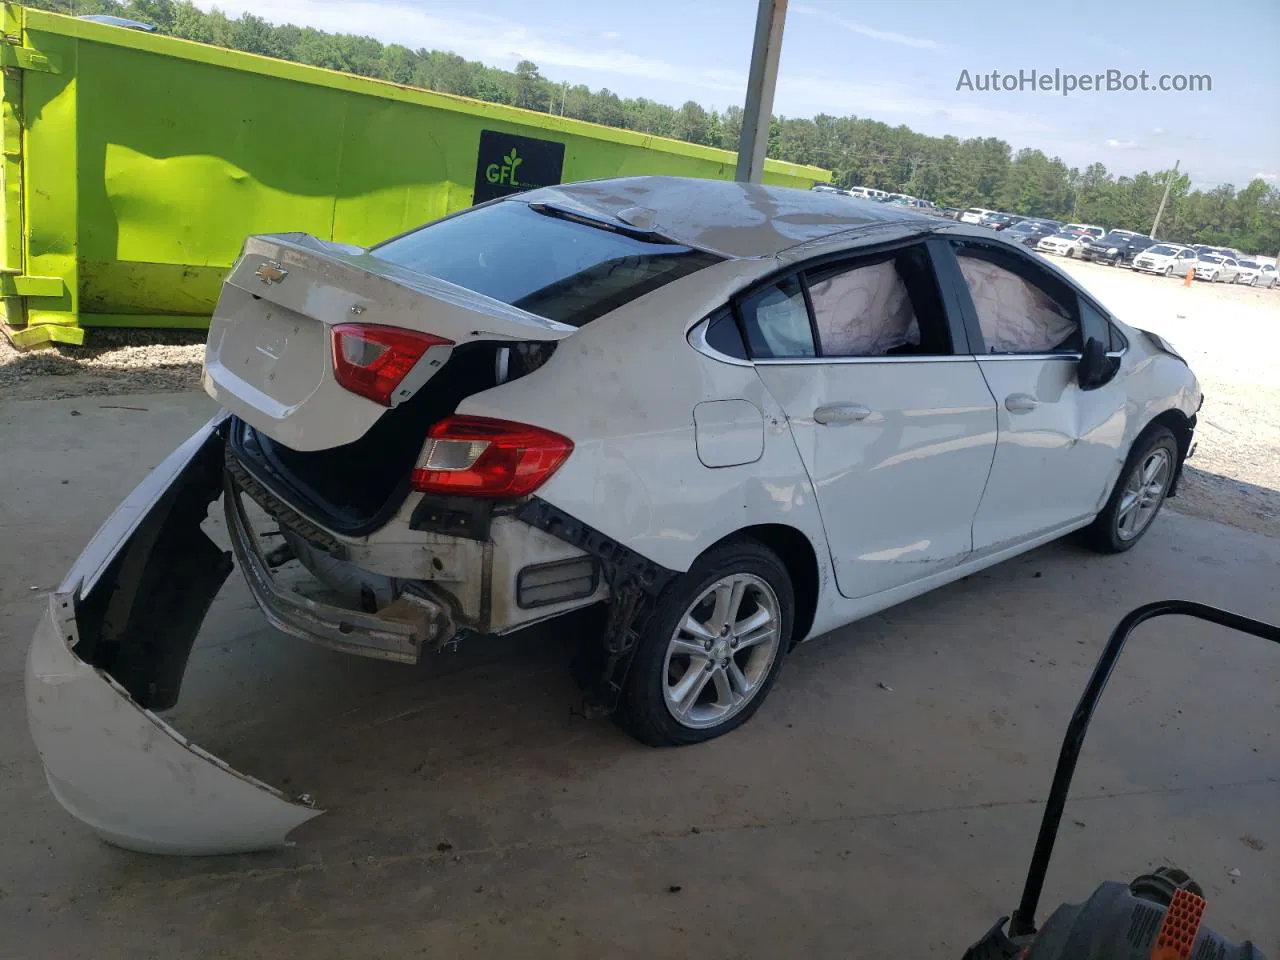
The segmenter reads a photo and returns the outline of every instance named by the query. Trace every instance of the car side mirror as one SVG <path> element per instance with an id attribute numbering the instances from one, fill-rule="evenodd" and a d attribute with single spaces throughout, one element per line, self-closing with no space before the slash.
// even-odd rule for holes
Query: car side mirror
<path id="1" fill-rule="evenodd" d="M 1114 377 L 1117 367 L 1107 356 L 1105 346 L 1097 337 L 1090 337 L 1086 343 L 1077 370 L 1077 379 L 1081 390 L 1091 390 L 1103 386 Z"/>

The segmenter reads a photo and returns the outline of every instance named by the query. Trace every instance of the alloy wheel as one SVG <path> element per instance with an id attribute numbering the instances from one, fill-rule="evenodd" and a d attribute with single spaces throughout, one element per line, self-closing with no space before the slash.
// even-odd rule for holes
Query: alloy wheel
<path id="1" fill-rule="evenodd" d="M 1172 472 L 1172 460 L 1168 450 L 1162 447 L 1155 447 L 1134 468 L 1126 482 L 1116 515 L 1117 535 L 1123 541 L 1133 540 L 1142 533 L 1154 518 L 1164 498 Z"/>
<path id="2" fill-rule="evenodd" d="M 698 730 L 719 725 L 741 711 L 760 691 L 779 652 L 781 621 L 779 601 L 773 589 L 765 580 L 749 573 L 730 574 L 714 582 L 687 608 L 669 642 L 664 663 L 664 698 L 670 715 L 681 725 Z"/>

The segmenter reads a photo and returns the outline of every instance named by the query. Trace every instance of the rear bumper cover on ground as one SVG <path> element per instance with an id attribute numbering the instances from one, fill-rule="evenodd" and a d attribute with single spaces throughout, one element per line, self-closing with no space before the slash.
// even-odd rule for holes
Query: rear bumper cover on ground
<path id="1" fill-rule="evenodd" d="M 71 813 L 112 844 L 141 852 L 177 854 L 237 853 L 283 846 L 289 832 L 322 811 L 237 771 L 185 739 L 136 699 L 151 694 L 160 703 L 174 698 L 192 638 L 226 572 L 216 572 L 200 581 L 200 596 L 186 595 L 167 576 L 191 582 L 173 550 L 189 555 L 190 538 L 203 537 L 198 523 L 217 491 L 214 468 L 221 458 L 220 416 L 202 428 L 152 472 L 117 509 L 90 542 L 50 600 L 28 653 L 25 687 L 30 727 L 54 796 Z M 164 617 L 167 587 L 177 594 L 172 601 L 193 612 L 182 618 Z M 208 554 L 198 554 L 199 563 L 208 566 Z M 181 538 L 171 532 L 182 525 Z"/>

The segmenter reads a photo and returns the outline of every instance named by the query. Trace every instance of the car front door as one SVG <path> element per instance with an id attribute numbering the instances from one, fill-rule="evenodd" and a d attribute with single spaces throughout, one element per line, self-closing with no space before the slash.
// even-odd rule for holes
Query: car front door
<path id="1" fill-rule="evenodd" d="M 857 599 L 903 585 L 959 564 L 972 551 L 972 525 L 995 450 L 996 408 L 976 360 L 970 355 L 953 288 L 939 287 L 931 253 L 940 240 L 886 247 L 834 262 L 814 263 L 737 301 L 735 307 L 759 376 L 787 414 L 795 442 L 813 484 L 829 543 L 838 591 Z"/>
<path id="2" fill-rule="evenodd" d="M 1122 460 L 1127 413 L 1123 386 L 1116 378 L 1096 389 L 1082 390 L 1076 376 L 1084 342 L 1092 336 L 1110 345 L 1110 330 L 1103 312 L 1062 278 L 1014 248 L 998 243 L 967 239 L 951 241 L 970 341 L 978 355 L 978 363 L 996 401 L 998 439 L 994 461 L 973 526 L 974 555 L 987 554 L 1077 523 L 1096 514 L 1107 496 L 1118 462 Z M 1118 370 L 1119 358 L 1112 356 L 1111 362 Z"/>

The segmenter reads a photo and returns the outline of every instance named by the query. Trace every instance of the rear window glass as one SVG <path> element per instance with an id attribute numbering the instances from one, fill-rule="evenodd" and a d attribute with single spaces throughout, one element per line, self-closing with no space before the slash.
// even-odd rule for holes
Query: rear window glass
<path id="1" fill-rule="evenodd" d="M 717 256 L 682 245 L 648 240 L 535 211 L 522 201 L 503 201 L 428 225 L 370 250 L 372 255 L 404 267 L 453 283 L 541 316 L 579 327 L 661 286 L 719 261 Z"/>

